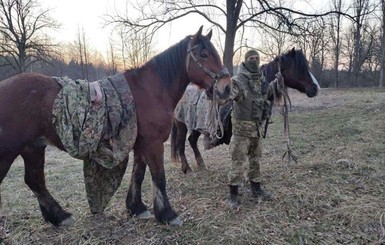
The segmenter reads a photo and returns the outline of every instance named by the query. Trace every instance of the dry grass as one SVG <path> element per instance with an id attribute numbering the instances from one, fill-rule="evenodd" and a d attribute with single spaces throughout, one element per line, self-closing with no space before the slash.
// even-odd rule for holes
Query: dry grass
<path id="1" fill-rule="evenodd" d="M 183 175 L 178 166 L 167 163 L 168 192 L 171 204 L 180 215 L 184 223 L 182 227 L 172 227 L 149 220 L 144 221 L 129 217 L 124 206 L 130 170 L 126 174 L 124 181 L 103 215 L 94 216 L 89 213 L 83 185 L 82 164 L 64 153 L 51 149 L 47 152 L 46 174 L 48 187 L 61 205 L 74 214 L 78 221 L 70 228 L 56 228 L 44 222 L 40 213 L 36 199 L 23 182 L 23 166 L 20 160 L 14 163 L 2 185 L 3 206 L 0 221 L 0 236 L 5 237 L 4 244 L 381 244 L 385 243 L 385 122 L 385 91 L 372 89 L 324 90 L 317 98 L 309 99 L 291 90 L 293 109 L 290 115 L 291 145 L 299 160 L 298 164 L 288 165 L 280 159 L 285 150 L 285 139 L 282 135 L 282 122 L 279 115 L 275 115 L 264 145 L 264 155 L 262 169 L 265 179 L 264 183 L 267 189 L 273 193 L 274 199 L 268 202 L 253 199 L 249 194 L 249 187 L 246 183 L 241 189 L 241 208 L 236 211 L 229 211 L 224 202 L 228 194 L 227 177 L 230 161 L 228 145 L 202 152 L 208 169 L 187 176 Z M 151 191 L 148 173 L 143 187 L 145 202 L 151 207 Z M 188 158 L 192 167 L 196 166 L 193 160 L 191 149 L 187 147 Z M 169 144 L 166 143 L 165 161 L 169 163 Z"/>

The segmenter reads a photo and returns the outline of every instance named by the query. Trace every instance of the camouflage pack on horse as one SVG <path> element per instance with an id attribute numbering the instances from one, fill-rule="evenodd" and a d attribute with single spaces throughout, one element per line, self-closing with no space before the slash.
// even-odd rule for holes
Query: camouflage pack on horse
<path id="1" fill-rule="evenodd" d="M 134 100 L 130 89 L 125 78 L 121 73 L 114 76 L 90 83 L 84 80 L 78 80 L 74 81 L 66 77 L 62 78 L 53 77 L 62 87 L 53 104 L 53 125 L 65 149 L 72 157 L 84 160 L 84 177 L 89 204 L 92 213 L 102 213 L 110 199 L 120 185 L 124 172 L 129 154 L 135 142 L 137 134 L 137 121 Z"/>
<path id="2" fill-rule="evenodd" d="M 231 113 L 231 106 L 232 102 L 230 101 L 224 105 L 220 106 L 218 112 L 217 110 L 217 115 L 211 116 L 210 110 L 214 107 L 219 106 L 209 100 L 205 91 L 193 84 L 189 84 L 187 87 L 183 97 L 178 103 L 175 109 L 174 114 L 176 120 L 184 123 L 186 127 L 188 134 L 190 134 L 194 131 L 198 131 L 206 136 L 205 139 L 208 139 L 208 137 L 216 137 L 225 140 L 222 134 L 224 133 L 223 127 L 227 127 L 229 126 L 227 114 Z M 219 120 L 216 125 L 212 120 Z M 210 148 L 210 146 L 206 144 L 205 148 Z"/>
<path id="3" fill-rule="evenodd" d="M 24 161 L 25 173 L 24 181 L 36 196 L 44 219 L 55 225 L 68 225 L 74 222 L 72 215 L 63 209 L 47 189 L 44 175 L 45 149 L 48 144 L 53 145 L 64 151 L 68 151 L 74 156 L 84 160 L 84 170 L 87 194 L 92 213 L 102 212 L 119 185 L 128 163 L 128 153 L 131 147 L 134 152 L 133 168 L 125 204 L 129 214 L 144 218 L 152 217 L 142 199 L 141 191 L 147 165 L 150 169 L 153 194 L 153 210 L 157 221 L 177 225 L 182 224 L 177 214 L 171 207 L 167 196 L 164 163 L 164 142 L 168 139 L 173 118 L 173 111 L 189 83 L 193 83 L 204 89 L 211 98 L 222 103 L 229 98 L 231 81 L 227 70 L 223 65 L 217 52 L 210 40 L 212 32 L 204 36 L 201 27 L 197 33 L 187 37 L 156 56 L 140 67 L 128 70 L 116 76 L 93 83 L 83 83 L 79 81 L 65 81 L 38 74 L 20 74 L 0 82 L 0 184 L 15 160 L 20 154 Z"/>
<path id="4" fill-rule="evenodd" d="M 319 89 L 318 83 L 309 70 L 308 63 L 302 51 L 293 49 L 282 55 L 277 56 L 274 60 L 260 67 L 267 85 L 271 87 L 268 98 L 271 102 L 272 107 L 275 99 L 280 97 L 287 87 L 292 88 L 304 93 L 309 97 L 315 97 Z M 185 155 L 185 147 L 186 135 L 188 134 L 188 140 L 193 151 L 198 167 L 205 165 L 197 144 L 199 136 L 203 133 L 206 136 L 204 142 L 206 148 L 210 148 L 224 143 L 229 144 L 232 133 L 232 127 L 230 117 L 231 101 L 225 107 L 221 106 L 220 110 L 224 115 L 221 119 L 226 127 L 224 127 L 223 138 L 218 137 L 210 138 L 207 137 L 208 133 L 193 129 L 188 129 L 185 121 L 176 115 L 173 123 L 173 127 L 171 133 L 171 159 L 175 162 L 182 162 L 181 168 L 184 173 L 192 171 Z M 276 76 L 280 76 L 284 82 L 283 85 L 277 82 Z M 184 94 L 183 100 L 189 100 L 189 95 L 195 92 L 191 92 L 188 94 Z M 206 116 L 197 113 L 194 117 L 197 121 L 201 117 Z M 186 105 L 182 104 L 177 106 L 182 107 Z M 189 124 L 194 124 L 194 122 L 189 122 Z M 206 106 L 210 103 L 207 101 Z M 195 89 L 193 86 L 191 89 Z"/>

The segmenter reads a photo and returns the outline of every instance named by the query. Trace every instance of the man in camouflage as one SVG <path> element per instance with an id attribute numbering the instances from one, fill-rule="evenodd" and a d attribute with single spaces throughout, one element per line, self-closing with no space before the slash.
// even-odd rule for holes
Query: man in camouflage
<path id="1" fill-rule="evenodd" d="M 230 197 L 228 201 L 229 208 L 236 208 L 239 206 L 238 195 L 238 190 L 239 186 L 242 182 L 243 176 L 243 165 L 248 158 L 249 165 L 247 174 L 251 185 L 251 192 L 254 197 L 261 197 L 265 200 L 271 199 L 271 194 L 261 189 L 261 177 L 259 160 L 262 154 L 261 145 L 261 126 L 264 120 L 266 120 L 269 114 L 266 110 L 270 108 L 269 102 L 264 97 L 261 90 L 261 73 L 259 69 L 259 53 L 252 49 L 245 54 L 245 58 L 236 75 L 232 77 L 231 99 L 233 100 L 232 122 L 233 128 L 233 134 L 230 146 L 232 165 L 228 176 L 230 191 Z"/>

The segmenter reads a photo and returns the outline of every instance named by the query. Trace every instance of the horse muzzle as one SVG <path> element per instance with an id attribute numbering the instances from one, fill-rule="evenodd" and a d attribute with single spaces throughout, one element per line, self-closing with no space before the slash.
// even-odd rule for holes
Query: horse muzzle
<path id="1" fill-rule="evenodd" d="M 219 101 L 217 102 L 221 105 L 225 103 L 229 100 L 230 96 L 231 88 L 231 81 L 230 77 L 224 77 L 220 79 L 217 84 L 216 89 L 214 89 L 213 99 Z"/>
<path id="2" fill-rule="evenodd" d="M 314 83 L 311 87 L 306 89 L 306 95 L 310 98 L 317 96 L 319 89 L 319 87 L 315 84 Z"/>
<path id="3" fill-rule="evenodd" d="M 311 79 L 312 83 L 311 84 L 307 89 L 306 87 L 306 95 L 311 98 L 316 96 L 317 95 L 319 90 L 320 90 L 320 88 L 319 84 L 317 80 L 311 72 L 309 70 L 309 72 Z"/>

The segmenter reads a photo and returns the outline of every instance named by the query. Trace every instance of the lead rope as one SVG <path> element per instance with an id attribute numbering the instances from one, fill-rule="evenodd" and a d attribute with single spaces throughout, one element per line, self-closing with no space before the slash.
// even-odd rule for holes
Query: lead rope
<path id="1" fill-rule="evenodd" d="M 284 133 L 286 137 L 286 139 L 287 151 L 283 154 L 282 159 L 282 163 L 286 155 L 288 156 L 288 164 L 290 164 L 292 158 L 296 164 L 297 162 L 298 164 L 298 158 L 294 155 L 290 145 L 290 137 L 289 122 L 288 113 L 289 115 L 289 110 L 291 110 L 291 101 L 289 95 L 288 96 L 287 86 L 285 86 L 284 79 L 281 72 L 280 61 L 278 64 L 278 72 L 276 75 L 275 83 L 276 83 L 278 93 L 282 94 L 282 96 L 284 100 L 280 113 L 283 117 L 284 125 Z M 275 91 L 275 89 L 273 89 L 274 101 L 278 97 Z"/>
<path id="2" fill-rule="evenodd" d="M 222 121 L 220 117 L 218 99 L 217 101 L 214 97 L 213 100 L 209 100 L 208 121 L 208 123 L 207 128 L 211 138 L 213 139 L 215 137 L 220 140 L 224 135 L 224 129 Z M 217 83 L 216 79 L 213 89 L 213 94 L 215 92 Z"/>

